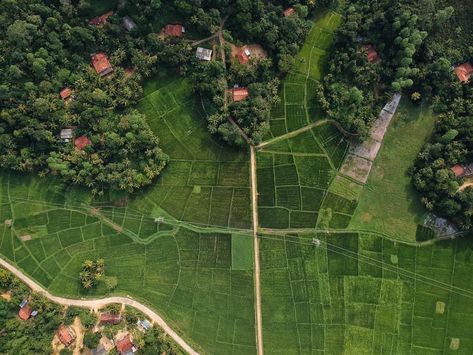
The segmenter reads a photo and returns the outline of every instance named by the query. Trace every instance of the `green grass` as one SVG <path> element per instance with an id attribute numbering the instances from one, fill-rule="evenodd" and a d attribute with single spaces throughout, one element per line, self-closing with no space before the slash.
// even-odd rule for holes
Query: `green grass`
<path id="1" fill-rule="evenodd" d="M 421 220 L 426 211 L 420 202 L 420 198 L 411 185 L 411 179 L 407 172 L 412 165 L 422 146 L 433 130 L 435 118 L 427 107 L 413 106 L 403 101 L 386 134 L 383 144 L 372 169 L 366 187 L 361 195 L 360 201 L 354 217 L 350 224 L 350 228 L 376 231 L 401 240 L 415 241 L 415 236 L 417 225 Z"/>
<path id="2" fill-rule="evenodd" d="M 232 251 L 232 270 L 253 270 L 253 255 L 254 251 L 253 246 L 253 237 L 249 235 L 233 234 L 231 239 L 232 239 L 231 249 Z"/>

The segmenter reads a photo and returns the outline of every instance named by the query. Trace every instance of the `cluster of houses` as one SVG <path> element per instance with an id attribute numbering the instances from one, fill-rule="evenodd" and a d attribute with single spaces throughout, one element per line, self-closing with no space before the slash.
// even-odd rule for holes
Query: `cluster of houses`
<path id="1" fill-rule="evenodd" d="M 33 310 L 29 303 L 30 302 L 26 299 L 25 299 L 20 303 L 20 307 L 18 315 L 20 318 L 21 319 L 25 321 L 29 319 L 31 317 L 35 317 L 38 313 L 38 311 L 37 310 Z"/>

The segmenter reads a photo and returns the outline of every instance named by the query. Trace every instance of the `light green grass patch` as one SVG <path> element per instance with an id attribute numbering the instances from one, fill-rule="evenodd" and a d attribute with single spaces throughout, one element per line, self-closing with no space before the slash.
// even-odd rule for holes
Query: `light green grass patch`
<path id="1" fill-rule="evenodd" d="M 236 234 L 232 234 L 231 241 L 232 265 L 232 270 L 253 270 L 253 237 L 249 235 Z"/>

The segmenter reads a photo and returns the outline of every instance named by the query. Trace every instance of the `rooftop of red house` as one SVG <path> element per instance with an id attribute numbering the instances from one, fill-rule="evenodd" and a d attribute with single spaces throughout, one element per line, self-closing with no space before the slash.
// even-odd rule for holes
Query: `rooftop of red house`
<path id="1" fill-rule="evenodd" d="M 91 144 L 91 140 L 87 137 L 83 135 L 79 137 L 74 140 L 75 149 L 78 150 L 82 150 L 86 147 Z"/>
<path id="2" fill-rule="evenodd" d="M 283 12 L 284 17 L 288 17 L 293 15 L 295 13 L 295 9 L 291 7 L 286 9 Z"/>
<path id="3" fill-rule="evenodd" d="M 379 55 L 375 48 L 372 44 L 369 44 L 365 46 L 366 54 L 367 54 L 367 58 L 369 62 L 373 62 L 379 59 Z"/>
<path id="4" fill-rule="evenodd" d="M 89 20 L 89 24 L 95 26 L 99 26 L 103 25 L 107 23 L 109 17 L 113 15 L 115 13 L 112 11 L 110 11 L 100 16 L 98 16 Z"/>
<path id="5" fill-rule="evenodd" d="M 67 327 L 63 325 L 61 325 L 57 332 L 57 335 L 59 339 L 64 345 L 69 346 L 75 340 L 76 336 L 74 332 L 71 327 Z"/>
<path id="6" fill-rule="evenodd" d="M 238 51 L 237 57 L 240 64 L 246 64 L 249 62 L 250 58 L 250 53 L 248 49 L 244 47 L 240 47 Z"/>
<path id="7" fill-rule="evenodd" d="M 64 100 L 66 100 L 70 98 L 72 94 L 72 90 L 70 88 L 66 87 L 60 91 L 60 97 Z"/>
<path id="8" fill-rule="evenodd" d="M 114 70 L 113 69 L 108 59 L 108 57 L 105 53 L 101 52 L 93 54 L 92 54 L 91 58 L 93 67 L 99 75 L 104 76 L 112 72 Z"/>
<path id="9" fill-rule="evenodd" d="M 19 317 L 23 320 L 25 321 L 29 319 L 31 315 L 32 311 L 31 305 L 27 304 L 20 308 L 19 313 Z"/>
<path id="10" fill-rule="evenodd" d="M 249 95 L 248 89 L 245 87 L 238 87 L 240 88 L 235 88 L 231 89 L 232 97 L 233 101 L 237 102 L 240 101 L 245 100 Z"/>
<path id="11" fill-rule="evenodd" d="M 116 341 L 116 347 L 119 353 L 124 354 L 130 351 L 134 348 L 134 345 L 131 340 L 130 335 L 125 336 L 125 337 L 118 341 Z"/>
<path id="12" fill-rule="evenodd" d="M 470 78 L 473 74 L 473 67 L 471 63 L 470 62 L 466 62 L 456 67 L 455 68 L 454 70 L 458 78 L 461 82 L 468 82 Z"/>
<path id="13" fill-rule="evenodd" d="M 180 24 L 167 24 L 164 29 L 164 33 L 169 36 L 180 37 L 182 36 L 185 31 L 185 28 Z"/>
<path id="14" fill-rule="evenodd" d="M 107 323 L 118 324 L 121 320 L 121 316 L 118 314 L 113 314 L 106 312 L 108 313 L 102 313 L 100 316 L 100 323 Z"/>

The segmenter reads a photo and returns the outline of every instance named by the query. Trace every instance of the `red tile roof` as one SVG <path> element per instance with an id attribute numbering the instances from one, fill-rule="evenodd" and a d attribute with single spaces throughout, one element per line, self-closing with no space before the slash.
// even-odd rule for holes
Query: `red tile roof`
<path id="1" fill-rule="evenodd" d="M 69 346 L 74 341 L 76 337 L 74 331 L 69 327 L 62 325 L 58 330 L 57 334 L 59 339 L 64 345 Z"/>
<path id="2" fill-rule="evenodd" d="M 237 57 L 240 64 L 246 64 L 248 63 L 250 58 L 249 57 L 245 52 L 245 48 L 243 47 L 238 50 L 238 54 Z"/>
<path id="3" fill-rule="evenodd" d="M 374 46 L 370 44 L 366 46 L 365 45 L 366 55 L 367 53 L 367 58 L 369 62 L 373 62 L 379 59 L 379 56 Z"/>
<path id="4" fill-rule="evenodd" d="M 101 75 L 101 76 L 105 76 L 113 71 L 113 69 L 110 63 L 106 54 L 102 52 L 98 52 L 100 53 L 93 54 L 92 57 L 92 64 L 97 73 Z"/>
<path id="5" fill-rule="evenodd" d="M 100 16 L 93 18 L 90 21 L 89 19 L 89 24 L 95 26 L 99 26 L 103 25 L 107 23 L 109 17 L 113 15 L 114 11 L 110 11 Z"/>
<path id="6" fill-rule="evenodd" d="M 115 315 L 110 313 L 102 313 L 100 316 L 100 323 L 117 324 L 121 321 L 121 317 L 119 314 Z"/>
<path id="7" fill-rule="evenodd" d="M 71 97 L 72 91 L 70 88 L 67 87 L 63 89 L 60 92 L 60 97 L 64 100 L 66 100 Z"/>
<path id="8" fill-rule="evenodd" d="M 462 166 L 458 164 L 454 166 L 450 169 L 454 172 L 455 176 L 462 176 L 464 174 L 464 170 L 463 166 Z"/>
<path id="9" fill-rule="evenodd" d="M 181 37 L 183 34 L 183 26 L 179 24 L 167 24 L 164 29 L 164 33 L 169 36 Z"/>
<path id="10" fill-rule="evenodd" d="M 473 73 L 473 67 L 471 63 L 470 62 L 466 62 L 466 63 L 460 65 L 455 68 L 454 70 L 458 78 L 461 82 L 468 82 Z"/>
<path id="11" fill-rule="evenodd" d="M 29 319 L 32 312 L 32 309 L 29 304 L 27 304 L 19 310 L 19 316 L 22 320 L 26 320 L 25 321 Z"/>
<path id="12" fill-rule="evenodd" d="M 283 13 L 284 17 L 288 17 L 293 15 L 295 13 L 295 9 L 291 7 L 289 8 L 286 9 L 286 11 L 285 9 Z"/>
<path id="13" fill-rule="evenodd" d="M 134 346 L 134 345 L 131 340 L 129 335 L 127 335 L 127 336 L 120 340 L 116 342 L 116 347 L 118 351 L 122 354 L 127 352 L 131 350 Z"/>
<path id="14" fill-rule="evenodd" d="M 83 135 L 79 137 L 74 140 L 75 149 L 78 150 L 82 150 L 86 147 L 91 144 L 91 140 L 87 137 Z"/>
<path id="15" fill-rule="evenodd" d="M 232 95 L 233 101 L 237 102 L 240 101 L 244 100 L 248 97 L 249 93 L 247 88 L 243 87 L 239 88 L 234 88 L 230 91 L 232 91 Z"/>

